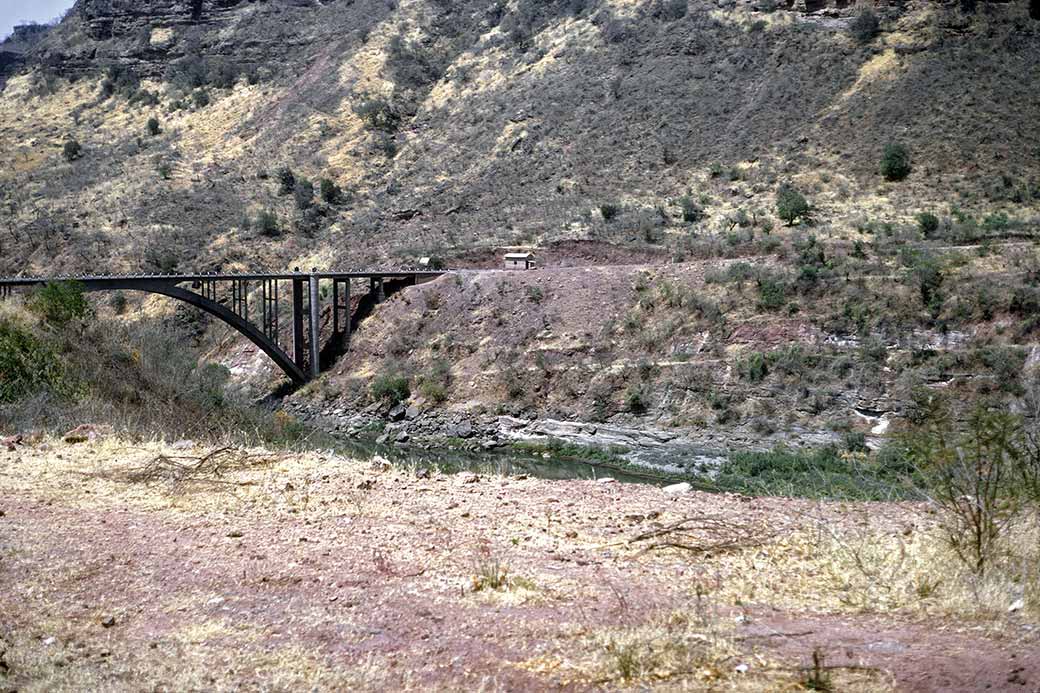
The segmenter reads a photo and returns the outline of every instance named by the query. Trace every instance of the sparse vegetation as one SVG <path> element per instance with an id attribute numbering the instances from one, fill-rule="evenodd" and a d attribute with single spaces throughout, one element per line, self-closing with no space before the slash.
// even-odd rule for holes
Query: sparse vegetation
<path id="1" fill-rule="evenodd" d="M 281 227 L 277 216 L 272 212 L 265 210 L 261 210 L 257 215 L 254 224 L 257 231 L 263 236 L 272 238 L 281 235 Z"/>
<path id="2" fill-rule="evenodd" d="M 385 402 L 391 405 L 397 405 L 411 396 L 410 379 L 402 373 L 396 370 L 391 370 L 381 374 L 374 379 L 370 387 L 370 393 L 373 400 Z"/>
<path id="3" fill-rule="evenodd" d="M 864 44 L 871 42 L 878 34 L 880 27 L 879 19 L 871 6 L 863 6 L 856 14 L 849 24 L 849 33 L 858 42 Z"/>

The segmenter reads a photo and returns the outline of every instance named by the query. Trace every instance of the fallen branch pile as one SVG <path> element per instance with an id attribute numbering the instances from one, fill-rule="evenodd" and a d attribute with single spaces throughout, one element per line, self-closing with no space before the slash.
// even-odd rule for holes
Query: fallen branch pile
<path id="1" fill-rule="evenodd" d="M 625 543 L 630 545 L 645 542 L 650 542 L 643 552 L 666 548 L 680 549 L 699 554 L 715 554 L 763 545 L 777 535 L 775 531 L 768 529 L 755 522 L 739 522 L 716 516 L 699 515 L 701 516 L 689 516 L 671 524 L 646 531 L 628 539 Z"/>
<path id="2" fill-rule="evenodd" d="M 225 473 L 271 463 L 277 460 L 275 456 L 264 454 L 253 454 L 231 447 L 221 447 L 201 456 L 159 454 L 144 465 L 127 471 L 124 477 L 127 481 L 138 483 L 164 481 L 178 484 L 187 482 L 236 483 L 225 481 L 219 478 Z"/>

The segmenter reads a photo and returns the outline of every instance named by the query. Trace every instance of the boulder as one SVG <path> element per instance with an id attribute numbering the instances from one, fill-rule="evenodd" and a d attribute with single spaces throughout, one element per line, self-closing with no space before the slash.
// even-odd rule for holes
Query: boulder
<path id="1" fill-rule="evenodd" d="M 456 438 L 467 439 L 474 435 L 474 429 L 472 423 L 468 421 L 462 421 L 462 422 L 453 427 L 452 433 Z"/>
<path id="2" fill-rule="evenodd" d="M 64 442 L 71 444 L 76 444 L 93 441 L 104 435 L 110 435 L 114 432 L 111 426 L 104 426 L 89 424 L 83 424 L 66 433 L 63 437 Z"/>

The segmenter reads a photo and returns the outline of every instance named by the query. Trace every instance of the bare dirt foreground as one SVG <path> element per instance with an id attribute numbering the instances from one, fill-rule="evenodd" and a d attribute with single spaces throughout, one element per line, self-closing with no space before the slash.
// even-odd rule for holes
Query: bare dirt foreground
<path id="1" fill-rule="evenodd" d="M 963 591 L 928 539 L 932 521 L 924 507 L 906 504 L 843 504 L 691 493 L 671 497 L 658 488 L 598 482 L 439 475 L 325 455 L 206 450 L 103 439 L 78 445 L 51 440 L 0 451 L 0 690 L 252 690 L 351 689 L 522 690 L 566 689 L 769 690 L 1040 690 L 1040 641 L 1033 593 L 1009 613 L 1002 584 Z"/>

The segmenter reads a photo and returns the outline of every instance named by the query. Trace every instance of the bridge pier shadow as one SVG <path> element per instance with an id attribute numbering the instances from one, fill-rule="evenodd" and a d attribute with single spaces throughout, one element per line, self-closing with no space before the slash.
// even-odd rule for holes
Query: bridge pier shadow
<path id="1" fill-rule="evenodd" d="M 341 358 L 349 354 L 350 337 L 372 313 L 378 305 L 395 294 L 409 287 L 416 285 L 416 280 L 413 276 L 409 278 L 385 280 L 376 285 L 370 285 L 370 291 L 360 296 L 354 305 L 350 307 L 351 315 L 344 329 L 338 331 L 334 330 L 331 338 L 326 341 L 320 352 L 319 359 L 320 369 L 323 373 L 330 368 Z"/>

